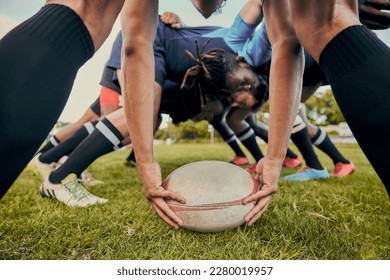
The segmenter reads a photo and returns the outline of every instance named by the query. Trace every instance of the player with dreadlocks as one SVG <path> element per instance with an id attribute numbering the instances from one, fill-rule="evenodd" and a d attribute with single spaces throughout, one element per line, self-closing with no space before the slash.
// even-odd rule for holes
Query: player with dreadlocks
<path id="1" fill-rule="evenodd" d="M 234 52 L 225 41 L 224 37 L 220 34 L 209 35 L 209 33 L 214 32 L 220 29 L 226 32 L 226 29 L 215 27 L 195 27 L 176 31 L 160 22 L 154 46 L 155 52 L 155 90 L 156 100 L 161 100 L 161 111 L 168 110 L 164 106 L 170 106 L 169 95 L 172 91 L 167 89 L 165 82 L 171 79 L 173 84 L 177 83 L 180 91 L 180 85 L 186 73 L 187 69 L 196 64 L 183 49 L 187 49 L 194 53 L 200 53 L 194 42 L 195 37 L 203 46 L 202 51 L 207 51 L 217 48 L 225 48 L 232 53 Z M 122 109 L 109 116 L 97 124 L 95 130 L 85 139 L 78 146 L 69 156 L 68 160 L 45 179 L 40 188 L 42 196 L 55 197 L 61 201 L 58 193 L 65 187 L 67 179 L 72 181 L 77 176 L 81 168 L 86 168 L 93 159 L 121 145 L 128 133 Z M 178 94 L 176 89 L 173 98 L 176 103 L 173 110 L 167 112 L 181 119 L 195 116 L 202 109 L 200 119 L 214 115 L 216 109 L 221 108 L 216 99 L 221 96 L 228 97 L 231 91 L 208 91 L 200 95 L 194 90 L 187 91 L 189 86 L 182 94 Z M 107 67 L 115 69 L 121 69 L 121 59 L 118 55 L 107 63 Z M 85 206 L 106 201 L 99 198 L 87 203 L 76 203 L 73 205 Z M 156 120 L 160 102 L 156 102 L 154 112 L 153 119 Z M 252 71 L 251 75 L 256 86 L 260 84 L 258 77 Z M 253 97 L 249 104 L 255 104 Z M 230 55 L 233 60 L 238 55 Z M 77 175 L 75 176 L 67 177 L 73 173 Z M 87 144 L 91 139 L 93 139 L 91 144 Z M 116 76 L 120 80 L 121 74 Z M 255 26 L 251 29 L 254 33 Z M 212 36 L 213 40 L 208 40 Z M 67 198 L 66 203 L 70 202 Z"/>
<path id="2" fill-rule="evenodd" d="M 266 95 L 264 93 L 266 84 L 260 76 L 256 75 L 252 68 L 243 57 L 227 52 L 222 49 L 213 49 L 205 53 L 198 54 L 198 58 L 195 58 L 191 53 L 187 51 L 190 56 L 197 64 L 188 69 L 181 85 L 182 89 L 186 83 L 188 78 L 192 78 L 191 87 L 195 89 L 204 104 L 206 97 L 211 97 L 223 99 L 227 99 L 230 103 L 244 107 L 249 111 L 248 108 L 256 110 L 265 99 Z"/>

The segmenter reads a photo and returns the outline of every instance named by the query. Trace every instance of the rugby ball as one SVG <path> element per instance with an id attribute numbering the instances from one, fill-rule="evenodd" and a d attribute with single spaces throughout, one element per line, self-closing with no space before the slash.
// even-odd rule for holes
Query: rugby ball
<path id="1" fill-rule="evenodd" d="M 163 187 L 168 190 L 180 195 L 186 199 L 186 205 L 172 200 L 166 200 L 169 206 L 183 221 L 182 227 L 193 231 L 204 232 L 218 232 L 238 227 L 244 223 L 243 217 L 253 207 L 252 203 L 246 205 L 242 205 L 242 199 L 253 193 L 258 192 L 258 185 L 248 172 L 241 168 L 230 163 L 219 161 L 200 161 L 187 164 L 175 170 L 164 180 Z"/>

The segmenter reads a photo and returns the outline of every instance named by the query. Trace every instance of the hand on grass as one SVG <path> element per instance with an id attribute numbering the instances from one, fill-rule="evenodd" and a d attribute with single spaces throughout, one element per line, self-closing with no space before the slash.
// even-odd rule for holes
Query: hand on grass
<path id="1" fill-rule="evenodd" d="M 274 160 L 270 159 L 266 156 L 259 161 L 256 167 L 256 174 L 255 178 L 259 184 L 259 191 L 243 199 L 243 205 L 254 202 L 254 206 L 244 217 L 245 222 L 250 226 L 254 224 L 263 214 L 266 210 L 273 196 L 276 192 L 281 169 L 282 167 L 283 160 Z"/>
<path id="2" fill-rule="evenodd" d="M 179 229 L 183 222 L 170 208 L 164 199 L 171 199 L 177 201 L 181 203 L 185 203 L 185 199 L 182 197 L 174 193 L 164 189 L 162 186 L 161 172 L 159 164 L 155 162 L 148 164 L 139 164 L 137 161 L 140 172 L 144 187 L 144 190 L 147 198 L 151 203 L 153 208 L 160 218 L 175 229 Z"/>
<path id="3" fill-rule="evenodd" d="M 390 12 L 386 12 L 390 10 L 390 0 L 359 0 L 359 11 L 360 21 L 370 29 L 388 29 L 390 26 Z"/>

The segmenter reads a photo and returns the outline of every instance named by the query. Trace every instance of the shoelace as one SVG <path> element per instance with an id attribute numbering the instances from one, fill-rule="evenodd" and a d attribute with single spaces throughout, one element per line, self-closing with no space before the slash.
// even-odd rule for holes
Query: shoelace
<path id="1" fill-rule="evenodd" d="M 80 179 L 72 179 L 71 180 L 65 183 L 64 185 L 75 198 L 79 201 L 89 196 L 89 194 L 88 192 L 83 185 Z"/>

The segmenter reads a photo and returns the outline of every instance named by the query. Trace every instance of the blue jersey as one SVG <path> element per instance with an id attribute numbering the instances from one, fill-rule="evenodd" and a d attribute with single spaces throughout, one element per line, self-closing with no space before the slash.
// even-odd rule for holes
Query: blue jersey
<path id="1" fill-rule="evenodd" d="M 197 58 L 195 41 L 197 41 L 200 51 L 209 39 L 213 39 L 207 45 L 204 50 L 204 53 L 211 49 L 217 48 L 243 56 L 252 66 L 256 67 L 268 62 L 271 58 L 271 47 L 266 34 L 265 26 L 261 24 L 256 32 L 256 26 L 247 24 L 238 14 L 231 28 L 225 28 L 212 26 L 200 27 L 183 27 L 179 29 L 174 29 L 160 21 L 158 23 L 158 28 L 154 45 L 155 69 L 155 81 L 163 86 L 165 80 L 170 80 L 180 84 L 188 68 L 193 67 L 195 63 L 184 50 L 190 51 Z M 122 37 L 120 32 L 115 40 L 111 54 L 106 66 L 112 68 L 117 69 L 121 69 L 121 55 Z"/>

